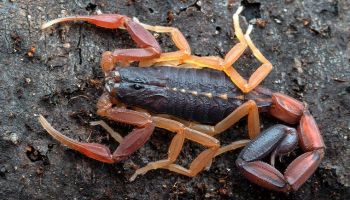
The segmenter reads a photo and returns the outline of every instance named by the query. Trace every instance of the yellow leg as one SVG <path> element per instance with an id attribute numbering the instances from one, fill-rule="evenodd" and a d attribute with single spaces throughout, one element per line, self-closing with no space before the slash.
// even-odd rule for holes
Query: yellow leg
<path id="1" fill-rule="evenodd" d="M 227 152 L 230 151 L 246 146 L 251 140 L 241 140 L 233 142 L 230 144 L 220 148 L 215 155 L 215 157 L 222 154 Z"/>
<path id="2" fill-rule="evenodd" d="M 184 60 L 184 63 L 188 63 L 197 66 L 206 67 L 218 70 L 223 71 L 228 75 L 234 84 L 241 89 L 244 93 L 248 93 L 261 83 L 269 73 L 272 69 L 272 65 L 262 54 L 256 47 L 252 41 L 249 35 L 252 30 L 252 26 L 250 25 L 247 30 L 247 31 L 244 35 L 242 31 L 239 24 L 239 15 L 242 10 L 242 7 L 240 7 L 233 16 L 233 21 L 235 32 L 235 34 L 240 42 L 234 46 L 227 54 L 224 59 L 217 57 L 205 57 L 191 56 Z M 243 78 L 232 66 L 244 52 L 247 47 L 248 47 L 252 50 L 253 54 L 262 64 L 250 77 L 248 81 Z"/>
<path id="3" fill-rule="evenodd" d="M 249 136 L 251 139 L 256 137 L 260 132 L 260 127 L 258 109 L 254 101 L 250 100 L 242 105 L 220 122 L 214 126 L 210 126 L 206 125 L 189 123 L 189 127 L 186 127 L 184 124 L 174 120 L 161 117 L 152 117 L 152 119 L 156 124 L 157 127 L 163 128 L 176 133 L 176 134 L 171 143 L 168 152 L 168 158 L 166 159 L 150 163 L 146 166 L 137 170 L 133 176 L 129 179 L 132 181 L 140 174 L 144 174 L 151 170 L 161 168 L 176 172 L 188 176 L 194 176 L 197 174 L 207 166 L 210 166 L 213 157 L 217 156 L 228 151 L 231 151 L 246 145 L 251 140 L 243 140 L 234 142 L 226 146 L 219 148 L 217 139 L 211 137 L 226 130 L 246 115 L 248 115 L 248 128 Z M 185 138 L 199 143 L 210 148 L 201 153 L 190 165 L 189 169 L 187 169 L 174 163 L 182 149 Z M 206 137 L 204 133 L 208 134 Z"/>
<path id="4" fill-rule="evenodd" d="M 237 150 L 235 149 L 241 148 L 247 145 L 251 140 L 240 140 L 238 141 L 232 142 L 231 144 L 221 147 L 217 152 L 214 157 L 215 157 L 222 154 L 227 152 L 230 151 Z M 210 162 L 206 167 L 206 169 L 209 169 L 210 168 L 212 163 Z"/>
<path id="5" fill-rule="evenodd" d="M 174 120 L 169 119 L 161 117 L 152 117 L 157 127 L 163 128 L 168 130 L 172 132 L 177 132 L 171 143 L 168 152 L 168 158 L 166 159 L 150 163 L 146 166 L 137 170 L 130 179 L 132 182 L 139 174 L 144 174 L 151 170 L 160 168 L 167 169 L 174 171 L 172 167 L 181 168 L 180 166 L 173 164 L 179 155 L 181 151 L 185 139 L 187 139 L 196 142 L 205 146 L 210 149 L 205 150 L 195 158 L 191 164 L 189 169 L 182 168 L 189 173 L 183 173 L 180 171 L 175 171 L 188 176 L 194 176 L 210 163 L 212 159 L 216 154 L 216 153 L 219 148 L 219 141 L 212 137 L 200 132 L 189 128 L 185 126 L 181 123 Z"/>
<path id="6" fill-rule="evenodd" d="M 236 109 L 229 115 L 224 119 L 218 123 L 214 126 L 200 124 L 192 123 L 188 127 L 202 132 L 207 134 L 211 136 L 214 136 L 225 131 L 245 116 L 248 116 L 248 130 L 249 138 L 252 139 L 256 137 L 260 132 L 259 112 L 256 104 L 253 100 L 249 100 Z"/>
<path id="7" fill-rule="evenodd" d="M 258 109 L 256 103 L 251 100 L 242 105 L 220 122 L 213 126 L 193 123 L 189 123 L 188 127 L 205 133 L 211 136 L 213 136 L 225 131 L 226 130 L 237 122 L 242 118 L 248 114 L 248 128 L 249 138 L 252 139 L 256 137 L 260 132 L 260 126 Z M 250 140 L 242 140 L 236 141 L 228 145 L 224 146 L 219 149 L 215 155 L 215 157 L 228 151 L 231 151 L 244 146 L 250 142 Z M 179 170 L 182 168 L 176 168 L 173 170 Z M 206 166 L 210 167 L 211 163 Z"/>
<path id="8" fill-rule="evenodd" d="M 252 30 L 252 25 L 249 26 L 246 33 L 244 35 L 239 23 L 239 15 L 244 8 L 240 6 L 233 16 L 233 25 L 235 30 L 235 34 L 239 41 L 227 54 L 224 59 L 212 56 L 210 57 L 200 57 L 192 55 L 188 43 L 181 32 L 178 29 L 170 27 L 153 26 L 142 24 L 146 29 L 153 31 L 162 33 L 166 32 L 171 34 L 172 39 L 179 50 L 175 52 L 164 53 L 158 58 L 143 62 L 140 63 L 140 66 L 150 66 L 156 63 L 162 63 L 166 65 L 174 66 L 184 64 L 189 64 L 197 68 L 205 67 L 223 71 L 229 76 L 233 83 L 245 93 L 248 93 L 262 82 L 272 69 L 272 65 L 262 54 L 256 47 L 249 36 Z M 250 77 L 247 82 L 232 66 L 243 53 L 248 46 L 252 50 L 253 54 L 262 64 Z"/>
<path id="9" fill-rule="evenodd" d="M 179 50 L 174 52 L 162 53 L 159 58 L 152 59 L 144 62 L 140 62 L 140 66 L 150 66 L 156 63 L 169 61 L 173 61 L 177 60 L 181 64 L 182 64 L 182 60 L 187 58 L 187 57 L 191 55 L 191 49 L 187 41 L 183 35 L 178 29 L 173 27 L 153 26 L 141 23 L 141 24 L 145 29 L 156 32 L 161 33 L 170 33 L 172 41 L 173 41 L 176 46 Z"/>
<path id="10" fill-rule="evenodd" d="M 90 122 L 90 125 L 95 126 L 99 125 L 100 126 L 104 128 L 118 143 L 122 143 L 124 139 L 121 135 L 122 134 L 120 134 L 112 129 L 108 124 L 101 120 L 100 121 L 96 121 Z"/>

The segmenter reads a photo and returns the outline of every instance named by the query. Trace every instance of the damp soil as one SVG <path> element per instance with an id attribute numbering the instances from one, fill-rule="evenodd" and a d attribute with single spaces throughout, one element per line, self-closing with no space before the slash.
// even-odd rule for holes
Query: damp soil
<path id="1" fill-rule="evenodd" d="M 0 6 L 0 198 L 5 199 L 284 199 L 350 199 L 349 163 L 350 113 L 350 2 L 339 0 L 304 1 L 290 0 L 257 1 L 251 0 L 238 1 L 176 0 L 158 1 L 125 0 L 121 1 L 58 0 L 27 1 L 21 0 L 1 0 Z M 237 41 L 232 32 L 232 15 L 240 4 L 246 6 L 241 18 L 241 26 L 245 31 L 249 22 L 255 25 L 251 36 L 256 45 L 275 67 L 261 85 L 276 91 L 283 92 L 307 104 L 310 111 L 318 123 L 326 145 L 326 155 L 316 172 L 298 191 L 287 194 L 272 192 L 250 183 L 239 173 L 235 163 L 239 151 L 229 152 L 215 159 L 210 169 L 190 178 L 165 170 L 155 170 L 137 178 L 134 182 L 127 181 L 136 169 L 149 163 L 166 157 L 167 149 L 173 134 L 158 128 L 147 144 L 125 161 L 111 165 L 94 161 L 61 145 L 47 134 L 39 124 L 37 118 L 41 113 L 62 133 L 77 140 L 103 143 L 114 149 L 117 145 L 102 128 L 90 126 L 89 122 L 102 119 L 96 114 L 96 101 L 103 91 L 104 76 L 99 66 L 101 52 L 118 48 L 130 48 L 136 46 L 124 30 L 107 30 L 84 23 L 68 23 L 57 25 L 44 31 L 39 28 L 46 21 L 67 15 L 90 15 L 98 12 L 115 13 L 136 17 L 142 22 L 154 25 L 173 26 L 179 28 L 191 45 L 193 54 L 203 56 L 224 56 Z M 246 137 L 246 120 L 242 121 L 218 137 L 223 145 Z M 249 76 L 259 65 L 248 50 L 234 66 L 245 77 Z M 186 142 L 177 163 L 186 166 L 204 149 L 201 145 Z M 164 51 L 171 51 L 176 49 L 167 35 L 155 34 Z M 282 170 L 301 152 L 297 150 L 294 154 L 283 158 L 276 167 Z M 110 125 L 125 135 L 133 127 L 108 121 Z M 279 122 L 262 114 L 263 130 Z"/>

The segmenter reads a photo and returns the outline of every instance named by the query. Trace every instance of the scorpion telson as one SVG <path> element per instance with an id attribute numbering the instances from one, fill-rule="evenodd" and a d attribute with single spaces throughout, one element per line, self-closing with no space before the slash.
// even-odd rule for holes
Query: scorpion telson
<path id="1" fill-rule="evenodd" d="M 86 16 L 68 17 L 54 20 L 44 24 L 43 29 L 59 22 L 77 20 L 87 21 L 101 27 L 114 29 L 119 28 L 124 28 L 128 31 L 138 47 L 134 49 L 118 49 L 112 52 L 103 53 L 100 66 L 105 74 L 105 90 L 97 104 L 97 114 L 108 119 L 133 125 L 133 130 L 124 138 L 103 122 L 95 123 L 104 127 L 120 145 L 112 154 L 107 146 L 95 143 L 86 143 L 77 141 L 65 136 L 51 126 L 42 115 L 38 118 L 40 122 L 50 135 L 70 148 L 74 149 L 91 158 L 106 163 L 114 163 L 126 159 L 131 154 L 141 148 L 150 137 L 155 127 L 166 129 L 175 135 L 171 141 L 166 159 L 148 163 L 145 167 L 139 169 L 130 177 L 131 182 L 139 175 L 155 169 L 167 169 L 188 176 L 195 176 L 206 167 L 210 165 L 214 157 L 226 152 L 231 151 L 246 145 L 238 157 L 236 163 L 243 175 L 253 182 L 261 186 L 272 190 L 286 192 L 298 189 L 316 170 L 324 155 L 325 146 L 315 121 L 306 108 L 301 102 L 281 93 L 276 93 L 258 86 L 271 70 L 272 65 L 255 46 L 249 36 L 252 26 L 243 34 L 239 24 L 239 15 L 243 8 L 241 6 L 233 16 L 233 25 L 239 42 L 222 58 L 212 56 L 208 57 L 202 57 L 191 55 L 191 49 L 182 33 L 178 29 L 171 27 L 151 26 L 137 22 L 125 16 L 113 14 L 108 14 L 96 16 Z M 225 131 L 245 116 L 247 116 L 249 140 L 241 140 L 222 147 L 214 136 Z M 262 64 L 251 76 L 248 81 L 239 75 L 232 65 L 243 53 L 248 46 Z M 175 163 L 186 139 L 195 142 L 207 147 L 192 162 L 187 169 Z M 298 144 L 304 152 L 291 163 L 282 175 L 274 166 L 276 156 L 291 152 Z M 179 51 L 162 53 L 158 43 L 149 31 L 169 33 Z M 269 128 L 260 133 L 259 112 L 266 112 L 281 121 L 294 126 L 276 125 Z M 140 67 L 119 67 L 119 63 L 127 64 L 138 60 Z M 270 163 L 263 162 L 267 156 L 270 156 Z M 182 68 L 180 64 L 186 64 L 188 68 Z"/>

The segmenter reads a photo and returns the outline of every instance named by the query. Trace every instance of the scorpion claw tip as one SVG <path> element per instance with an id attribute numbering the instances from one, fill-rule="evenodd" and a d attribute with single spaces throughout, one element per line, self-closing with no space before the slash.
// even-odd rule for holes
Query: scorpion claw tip
<path id="1" fill-rule="evenodd" d="M 253 28 L 253 25 L 251 24 L 250 23 L 246 32 L 246 35 L 248 35 L 252 32 Z"/>
<path id="2" fill-rule="evenodd" d="M 52 26 L 48 23 L 46 23 L 41 26 L 41 30 L 43 30 L 49 27 L 50 26 Z"/>
<path id="3" fill-rule="evenodd" d="M 56 18 L 58 19 L 51 20 L 45 23 L 41 26 L 41 30 L 45 29 L 55 24 L 65 21 L 66 21 L 70 18 Z"/>
<path id="4" fill-rule="evenodd" d="M 136 179 L 137 175 L 136 173 L 134 174 L 129 178 L 129 182 L 132 182 Z"/>
<path id="5" fill-rule="evenodd" d="M 236 12 L 235 14 L 239 15 L 243 10 L 245 8 L 243 6 L 239 6 L 239 7 Z"/>

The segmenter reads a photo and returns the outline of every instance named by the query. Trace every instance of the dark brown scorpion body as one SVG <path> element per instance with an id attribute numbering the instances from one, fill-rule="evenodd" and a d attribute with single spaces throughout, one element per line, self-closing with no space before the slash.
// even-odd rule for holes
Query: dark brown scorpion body
<path id="1" fill-rule="evenodd" d="M 214 125 L 222 120 L 245 102 L 252 99 L 257 101 L 258 95 L 265 98 L 265 102 L 260 102 L 259 106 L 263 108 L 271 105 L 271 92 L 267 89 L 258 88 L 247 94 L 242 93 L 225 74 L 219 71 L 210 69 L 178 68 L 161 66 L 163 67 L 141 68 L 135 67 L 117 68 L 106 77 L 107 82 L 106 87 L 107 91 L 112 93 L 117 100 L 124 103 L 129 106 L 134 107 L 141 108 L 155 114 L 165 114 L 186 120 L 193 121 L 204 124 Z"/>

